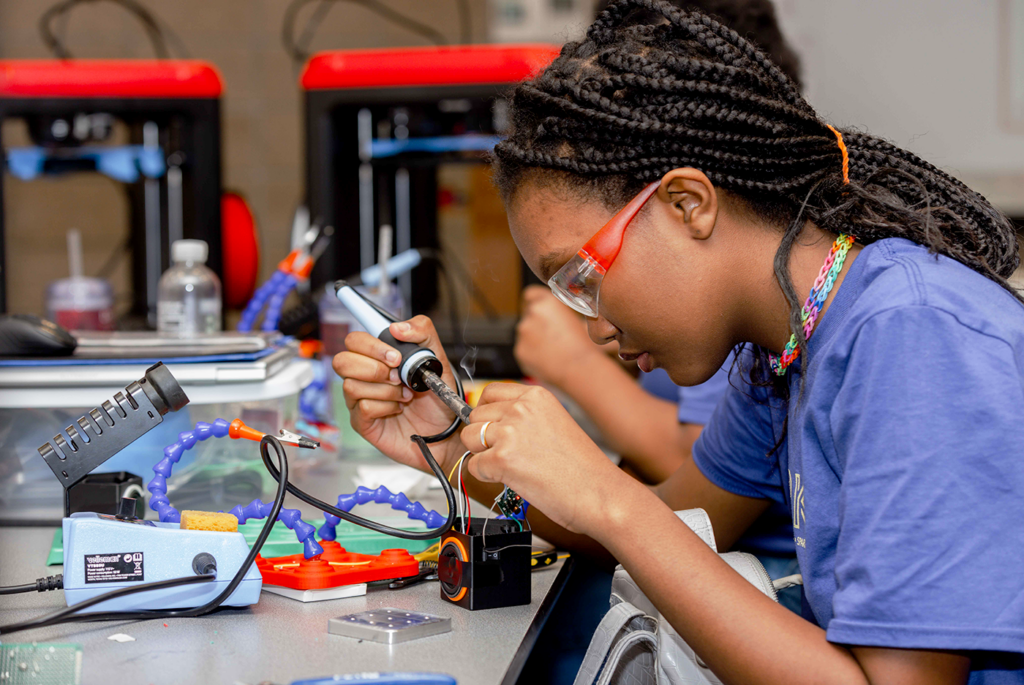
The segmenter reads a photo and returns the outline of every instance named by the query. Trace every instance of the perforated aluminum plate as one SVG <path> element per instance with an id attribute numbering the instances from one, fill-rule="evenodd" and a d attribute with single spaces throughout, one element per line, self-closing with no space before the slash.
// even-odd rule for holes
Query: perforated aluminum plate
<path id="1" fill-rule="evenodd" d="M 66 644 L 30 644 L 13 643 L 0 645 L 0 685 L 78 685 L 81 681 L 82 649 L 80 645 Z"/>
<path id="2" fill-rule="evenodd" d="M 329 619 L 328 631 L 332 634 L 389 644 L 393 644 L 444 633 L 451 631 L 451 619 L 425 614 L 390 608 L 384 608 Z"/>

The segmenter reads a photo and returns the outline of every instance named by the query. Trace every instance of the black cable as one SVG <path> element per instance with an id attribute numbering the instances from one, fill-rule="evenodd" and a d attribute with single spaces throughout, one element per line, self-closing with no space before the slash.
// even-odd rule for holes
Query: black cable
<path id="1" fill-rule="evenodd" d="M 235 590 L 242 581 L 268 538 L 282 508 L 287 491 L 285 487 L 289 471 L 286 453 L 277 438 L 266 434 L 260 442 L 260 452 L 265 464 L 269 464 L 269 447 L 273 447 L 278 457 L 279 469 L 274 470 L 285 478 L 278 481 L 278 487 L 273 506 L 260 533 L 245 560 L 225 589 L 207 604 L 189 609 L 168 610 L 100 612 L 92 614 L 80 614 L 81 610 L 110 599 L 134 593 L 186 584 L 216 580 L 215 576 L 193 576 L 149 583 L 128 588 L 121 588 L 92 598 L 39 619 L 0 627 L 0 635 L 59 623 L 116 620 L 144 620 L 199 616 L 217 609 Z"/>
<path id="2" fill-rule="evenodd" d="M 285 50 L 297 64 L 303 64 L 310 56 L 309 47 L 316 30 L 327 14 L 331 6 L 336 2 L 345 2 L 363 7 L 391 22 L 426 39 L 436 45 L 443 46 L 449 44 L 444 35 L 432 27 L 410 18 L 396 11 L 378 0 L 293 0 L 286 9 L 282 22 L 282 42 Z M 299 11 L 312 2 L 320 2 L 319 6 L 308 20 L 300 38 L 296 39 L 294 35 L 296 19 Z"/>
<path id="3" fill-rule="evenodd" d="M 61 40 L 54 33 L 51 26 L 53 19 L 68 13 L 75 5 L 100 2 L 104 0 L 63 0 L 47 9 L 40 18 L 39 29 L 42 40 L 55 56 L 61 59 L 69 59 L 73 56 Z M 165 39 L 164 30 L 150 11 L 134 0 L 105 0 L 121 6 L 126 10 L 132 13 L 142 24 L 148 35 L 157 57 L 163 59 L 170 58 Z M 175 37 L 180 44 L 180 39 Z"/>
<path id="4" fill-rule="evenodd" d="M 438 537 L 450 529 L 456 517 L 456 507 L 453 491 L 442 470 L 427 447 L 427 441 L 436 442 L 441 434 L 427 438 L 415 435 L 410 438 L 418 445 L 428 465 L 441 483 L 448 504 L 448 516 L 445 522 L 437 528 L 418 532 L 399 529 L 376 522 L 345 511 L 316 498 L 283 479 L 282 476 L 264 455 L 264 464 L 272 476 L 279 484 L 286 483 L 288 493 L 313 507 L 354 524 L 389 536 L 413 540 L 428 540 Z"/>
<path id="5" fill-rule="evenodd" d="M 146 583 L 130 587 L 121 588 L 89 598 L 77 604 L 65 608 L 39 618 L 12 624 L 0 627 L 0 635 L 6 635 L 25 630 L 44 627 L 62 622 L 68 616 L 78 613 L 87 608 L 109 600 L 129 595 L 152 590 L 166 589 L 191 584 L 211 582 L 217 580 L 215 575 L 196 575 Z"/>
<path id="6" fill-rule="evenodd" d="M 52 576 L 38 578 L 34 583 L 15 586 L 0 587 L 0 595 L 9 595 L 30 592 L 34 591 L 39 592 L 43 592 L 61 589 L 63 588 L 63 574 L 57 574 Z"/>
<path id="7" fill-rule="evenodd" d="M 37 589 L 35 583 L 24 584 L 24 585 L 0 587 L 0 595 L 10 595 L 35 591 Z"/>
<path id="8" fill-rule="evenodd" d="M 425 443 L 431 444 L 443 441 L 452 435 L 460 425 L 461 420 L 457 415 L 451 424 L 442 432 L 434 435 L 420 438 Z M 451 372 L 456 384 L 456 389 L 459 396 L 465 399 L 465 394 L 461 380 L 454 368 L 450 368 Z M 421 436 L 411 436 L 413 440 Z"/>

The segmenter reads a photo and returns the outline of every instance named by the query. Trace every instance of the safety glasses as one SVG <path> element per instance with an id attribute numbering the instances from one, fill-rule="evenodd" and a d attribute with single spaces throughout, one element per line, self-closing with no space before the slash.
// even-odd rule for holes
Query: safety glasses
<path id="1" fill-rule="evenodd" d="M 621 249 L 625 229 L 660 185 L 659 181 L 647 186 L 594 235 L 575 255 L 548 280 L 548 285 L 555 296 L 566 305 L 587 317 L 596 318 L 598 314 L 599 293 L 602 280 Z"/>

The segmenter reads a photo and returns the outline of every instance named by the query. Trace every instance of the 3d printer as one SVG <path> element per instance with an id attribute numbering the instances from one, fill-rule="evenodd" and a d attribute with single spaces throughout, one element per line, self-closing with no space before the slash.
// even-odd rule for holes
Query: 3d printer
<path id="1" fill-rule="evenodd" d="M 310 59 L 300 79 L 305 94 L 307 202 L 312 216 L 336 229 L 333 246 L 319 261 L 313 273 L 314 287 L 373 265 L 379 225 L 394 225 L 396 252 L 417 248 L 442 255 L 449 282 L 440 288 L 437 263 L 428 261 L 398 279 L 406 303 L 416 313 L 442 310 L 460 315 L 435 318 L 442 340 L 456 351 L 464 344 L 478 348 L 477 372 L 494 377 L 519 375 L 511 354 L 520 288 L 527 271 L 508 233 L 503 206 L 490 182 L 486 156 L 507 125 L 505 95 L 510 86 L 537 73 L 558 54 L 558 47 L 543 45 L 492 45 L 323 52 Z"/>
<path id="2" fill-rule="evenodd" d="M 158 278 L 169 265 L 169 243 L 182 238 L 204 239 L 209 246 L 208 264 L 222 276 L 221 235 L 220 116 L 221 77 L 209 63 L 190 60 L 0 60 L 0 124 L 9 119 L 25 120 L 32 145 L 6 148 L 0 140 L 6 172 L 26 181 L 48 175 L 93 170 L 126 184 L 129 192 L 133 291 L 132 314 L 154 323 Z M 0 185 L 0 312 L 6 311 L 8 282 L 6 264 L 3 189 Z M 110 134 L 118 121 L 127 127 L 128 145 L 109 145 Z"/>

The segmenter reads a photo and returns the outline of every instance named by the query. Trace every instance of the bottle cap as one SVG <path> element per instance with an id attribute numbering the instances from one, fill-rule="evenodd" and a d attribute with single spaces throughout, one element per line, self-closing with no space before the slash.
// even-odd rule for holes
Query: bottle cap
<path id="1" fill-rule="evenodd" d="M 171 251 L 172 261 L 177 262 L 190 262 L 205 263 L 208 255 L 208 246 L 206 242 L 202 240 L 179 240 L 173 242 L 171 246 Z"/>

